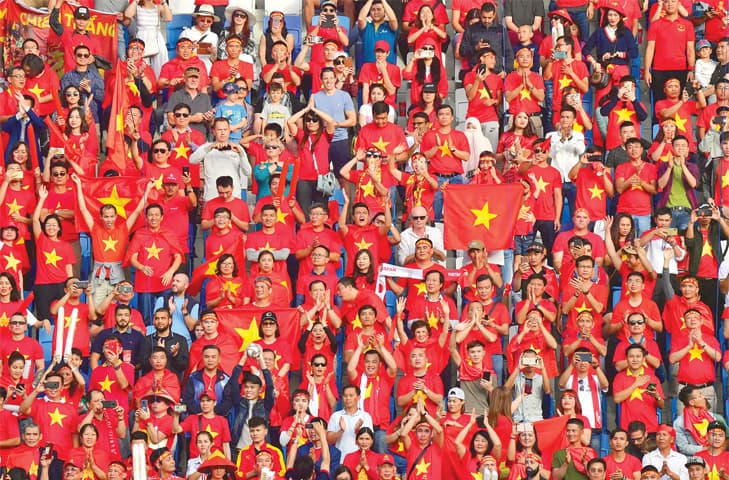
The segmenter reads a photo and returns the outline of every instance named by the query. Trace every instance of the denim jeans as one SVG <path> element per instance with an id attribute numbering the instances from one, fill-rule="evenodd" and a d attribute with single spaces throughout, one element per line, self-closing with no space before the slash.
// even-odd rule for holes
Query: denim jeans
<path id="1" fill-rule="evenodd" d="M 636 238 L 640 236 L 643 233 L 650 229 L 651 223 L 651 215 L 642 215 L 640 216 L 632 215 L 632 218 L 635 224 L 636 232 Z"/>
<path id="2" fill-rule="evenodd" d="M 672 219 L 671 224 L 671 228 L 676 228 L 680 231 L 685 231 L 688 226 L 690 215 L 690 209 L 682 207 L 672 207 L 671 210 Z"/>
<path id="3" fill-rule="evenodd" d="M 575 9 L 567 9 L 567 10 L 573 21 L 575 25 L 579 26 L 580 34 L 580 40 L 584 42 L 589 38 L 589 23 L 586 16 L 586 7 L 582 7 Z"/>
<path id="4" fill-rule="evenodd" d="M 466 184 L 464 176 L 459 174 L 451 177 L 438 175 L 437 177 L 438 183 L 438 189 L 434 195 L 433 205 L 435 218 L 436 222 L 443 222 L 443 195 L 440 188 L 444 183 L 459 184 Z"/>

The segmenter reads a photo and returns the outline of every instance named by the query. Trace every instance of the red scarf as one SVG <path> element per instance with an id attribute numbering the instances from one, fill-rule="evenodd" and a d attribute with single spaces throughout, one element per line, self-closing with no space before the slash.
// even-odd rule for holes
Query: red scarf
<path id="1" fill-rule="evenodd" d="M 698 415 L 694 414 L 691 410 L 691 408 L 685 408 L 683 413 L 684 419 L 684 428 L 690 433 L 693 438 L 700 446 L 708 446 L 707 429 L 709 423 L 713 421 L 714 417 L 705 409 L 701 409 Z"/>
<path id="2" fill-rule="evenodd" d="M 574 466 L 577 471 L 583 474 L 586 474 L 586 466 L 589 461 L 595 457 L 595 453 L 592 449 L 588 447 L 581 447 L 568 447 L 566 450 L 569 452 Z"/>
<path id="3" fill-rule="evenodd" d="M 592 403 L 595 410 L 595 428 L 599 429 L 602 427 L 601 422 L 601 403 L 598 394 L 598 386 L 595 380 L 595 371 L 591 366 L 586 377 L 592 398 Z M 576 369 L 573 369 L 572 382 L 572 389 L 578 392 L 579 397 L 579 380 Z M 585 428 L 591 428 L 588 424 Z"/>

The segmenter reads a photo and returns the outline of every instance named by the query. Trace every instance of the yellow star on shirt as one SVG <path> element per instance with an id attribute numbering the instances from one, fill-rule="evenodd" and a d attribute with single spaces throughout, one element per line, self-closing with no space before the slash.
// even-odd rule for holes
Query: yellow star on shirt
<path id="1" fill-rule="evenodd" d="M 426 287 L 424 282 L 421 282 L 414 284 L 414 288 L 415 287 L 417 291 L 416 295 L 418 296 L 427 294 L 426 293 Z"/>
<path id="2" fill-rule="evenodd" d="M 712 467 L 711 471 L 707 473 L 707 480 L 720 480 L 723 478 L 722 477 L 721 473 L 717 470 L 717 467 L 715 463 Z"/>
<path id="3" fill-rule="evenodd" d="M 362 326 L 361 321 L 358 314 L 357 313 L 352 323 L 352 328 L 353 330 L 358 329 L 362 329 Z"/>
<path id="4" fill-rule="evenodd" d="M 19 259 L 15 258 L 12 252 L 11 251 L 10 255 L 4 255 L 3 257 L 6 261 L 6 270 L 11 271 L 17 271 L 17 266 L 20 262 L 21 263 Z"/>
<path id="5" fill-rule="evenodd" d="M 366 184 L 361 185 L 361 189 L 364 197 L 370 196 L 374 197 L 375 196 L 374 191 L 374 186 L 370 179 Z"/>
<path id="6" fill-rule="evenodd" d="M 238 288 L 241 287 L 241 283 L 235 283 L 231 281 L 226 281 L 223 285 L 223 290 L 228 291 L 234 295 L 238 294 L 237 293 Z"/>
<path id="7" fill-rule="evenodd" d="M 483 479 L 482 474 L 481 472 L 471 472 L 471 477 L 472 475 L 473 480 L 481 480 Z"/>
<path id="8" fill-rule="evenodd" d="M 267 241 L 265 245 L 257 250 L 262 251 L 267 251 L 274 252 L 276 249 L 272 247 L 268 241 Z"/>
<path id="9" fill-rule="evenodd" d="M 64 258 L 58 255 L 57 256 L 56 249 L 54 248 L 49 252 L 43 251 L 42 253 L 44 254 L 45 258 L 45 264 L 48 265 L 50 264 L 57 268 L 58 267 L 57 263 L 58 261 L 63 259 Z"/>
<path id="10" fill-rule="evenodd" d="M 706 255 L 712 257 L 713 257 L 713 251 L 710 244 L 708 240 L 703 243 L 701 255 L 702 257 Z"/>
<path id="11" fill-rule="evenodd" d="M 490 98 L 490 95 L 488 91 L 485 87 L 482 87 L 482 88 L 478 90 L 478 92 L 480 95 L 479 99 L 488 98 Z"/>
<path id="12" fill-rule="evenodd" d="M 285 224 L 286 222 L 286 216 L 287 218 L 289 214 L 284 212 L 279 208 L 276 212 L 277 216 L 277 222 Z"/>
<path id="13" fill-rule="evenodd" d="M 39 465 L 34 462 L 36 461 L 33 460 L 29 467 L 28 473 L 32 476 L 33 475 L 37 476 L 38 474 L 38 469 Z"/>
<path id="14" fill-rule="evenodd" d="M 550 183 L 544 181 L 542 176 L 540 176 L 536 183 L 537 190 L 546 193 L 546 187 L 550 185 Z"/>
<path id="15" fill-rule="evenodd" d="M 704 418 L 700 423 L 693 423 L 693 426 L 700 435 L 701 437 L 705 437 L 706 436 L 709 423 L 708 419 Z"/>
<path id="16" fill-rule="evenodd" d="M 687 131 L 686 126 L 687 121 L 688 123 L 688 119 L 681 118 L 677 111 L 674 117 L 677 129 L 682 130 L 680 131 L 685 132 Z"/>
<path id="17" fill-rule="evenodd" d="M 104 380 L 99 382 L 100 389 L 102 392 L 105 391 L 111 393 L 111 386 L 117 381 L 111 380 L 110 380 L 109 376 L 107 373 Z"/>
<path id="18" fill-rule="evenodd" d="M 618 125 L 622 123 L 627 121 L 628 122 L 632 121 L 632 119 L 633 111 L 630 110 L 624 107 L 622 109 L 612 111 L 618 116 L 617 123 Z"/>
<path id="19" fill-rule="evenodd" d="M 427 320 L 429 325 L 431 329 L 433 329 L 437 328 L 438 324 L 438 318 L 433 311 L 428 314 Z"/>
<path id="20" fill-rule="evenodd" d="M 541 349 L 537 348 L 532 344 L 531 343 L 529 349 L 535 351 L 538 355 L 541 351 Z"/>
<path id="21" fill-rule="evenodd" d="M 372 145 L 379 149 L 381 152 L 386 153 L 386 147 L 392 142 L 385 142 L 382 137 L 381 135 L 378 140 L 379 141 L 373 142 L 373 144 Z"/>
<path id="22" fill-rule="evenodd" d="M 591 195 L 590 199 L 594 199 L 596 198 L 600 200 L 602 199 L 602 194 L 606 191 L 602 189 L 601 189 L 596 185 L 598 184 L 594 184 L 593 187 L 589 188 L 588 191 L 589 191 Z"/>
<path id="23" fill-rule="evenodd" d="M 163 175 L 161 172 L 159 176 L 160 177 L 153 179 L 153 182 L 156 190 L 162 190 L 163 180 L 162 182 L 163 176 Z"/>
<path id="24" fill-rule="evenodd" d="M 48 412 L 48 414 L 51 420 L 50 426 L 56 424 L 63 428 L 63 422 L 62 424 L 63 419 L 67 417 L 67 415 L 63 414 L 60 413 L 58 408 L 57 406 L 54 412 Z"/>
<path id="25" fill-rule="evenodd" d="M 473 222 L 473 226 L 483 225 L 487 230 L 490 229 L 490 221 L 499 216 L 498 215 L 490 212 L 489 207 L 489 203 L 485 202 L 481 209 L 470 209 L 471 213 L 474 215 L 475 219 Z"/>
<path id="26" fill-rule="evenodd" d="M 374 243 L 368 242 L 367 243 L 363 237 L 359 242 L 354 243 L 354 246 L 356 246 L 358 250 L 366 250 L 370 248 L 373 244 Z"/>
<path id="27" fill-rule="evenodd" d="M 187 158 L 189 153 L 192 149 L 183 144 L 181 144 L 171 150 L 174 151 L 177 157 L 178 158 L 182 157 L 183 158 Z"/>
<path id="28" fill-rule="evenodd" d="M 727 169 L 727 170 L 723 176 L 722 177 L 722 188 L 729 186 L 729 169 Z"/>
<path id="29" fill-rule="evenodd" d="M 212 437 L 214 440 L 219 434 L 219 432 L 216 432 L 212 430 L 210 424 L 208 424 L 204 430 L 205 431 L 209 433 Z"/>
<path id="30" fill-rule="evenodd" d="M 209 276 L 214 275 L 216 271 L 217 267 L 217 260 L 213 260 L 215 261 L 210 262 L 207 267 L 204 275 Z"/>
<path id="31" fill-rule="evenodd" d="M 448 143 L 448 139 L 446 139 L 444 143 L 438 146 L 438 148 L 440 151 L 440 155 L 442 156 L 446 156 L 450 155 L 451 151 L 451 148 Z"/>
<path id="32" fill-rule="evenodd" d="M 565 75 L 559 80 L 560 90 L 564 89 L 568 86 L 573 83 L 573 80 L 569 77 Z"/>
<path id="33" fill-rule="evenodd" d="M 9 323 L 9 318 L 5 312 L 3 312 L 1 316 L 0 314 L 0 327 L 8 327 Z"/>
<path id="34" fill-rule="evenodd" d="M 578 123 L 574 123 L 573 126 L 573 130 L 577 132 L 583 133 L 584 131 L 584 126 Z"/>
<path id="35" fill-rule="evenodd" d="M 430 462 L 426 463 L 424 458 L 421 458 L 420 462 L 415 466 L 416 471 L 416 475 L 423 475 L 427 474 L 431 464 Z M 417 393 L 421 393 L 423 392 L 419 392 Z"/>
<path id="36" fill-rule="evenodd" d="M 17 204 L 17 199 L 14 198 L 12 202 L 4 204 L 8 207 L 8 211 L 6 215 L 11 216 L 14 214 L 19 214 L 22 207 L 22 205 Z"/>
<path id="37" fill-rule="evenodd" d="M 704 350 L 704 349 L 700 347 L 696 344 L 693 345 L 693 346 L 688 352 L 690 356 L 689 358 L 689 362 L 695 360 L 697 360 L 702 361 L 702 357 Z"/>
<path id="38" fill-rule="evenodd" d="M 102 197 L 97 199 L 103 204 L 110 204 L 114 206 L 118 215 L 126 219 L 127 215 L 124 207 L 133 199 L 125 197 L 120 197 L 118 193 L 116 185 L 114 185 L 111 192 L 108 197 Z"/>
<path id="39" fill-rule="evenodd" d="M 241 346 L 238 352 L 243 352 L 247 347 L 250 343 L 260 339 L 260 336 L 257 322 L 254 316 L 250 321 L 248 328 L 234 328 L 234 329 L 241 339 Z"/>
<path id="40" fill-rule="evenodd" d="M 160 248 L 156 246 L 156 242 L 154 240 L 152 244 L 150 247 L 144 247 L 144 248 L 147 252 L 147 259 L 155 258 L 158 260 L 160 259 L 159 254 L 160 252 L 164 250 L 164 248 Z"/>
<path id="41" fill-rule="evenodd" d="M 531 99 L 531 95 L 530 91 L 526 88 L 523 88 L 520 92 L 520 100 L 529 99 Z"/>
<path id="42" fill-rule="evenodd" d="M 629 398 L 631 401 L 635 399 L 643 400 L 643 395 L 642 395 L 645 391 L 645 389 L 640 388 L 636 388 L 631 394 Z"/>
<path id="43" fill-rule="evenodd" d="M 102 243 L 104 244 L 104 251 L 112 251 L 116 252 L 116 246 L 119 240 L 115 240 L 109 235 L 110 236 L 106 239 L 102 239 Z"/>
<path id="44" fill-rule="evenodd" d="M 36 98 L 40 98 L 45 90 L 42 88 L 40 86 L 37 82 L 36 85 L 32 88 L 28 89 L 28 91 L 34 94 Z"/>
<path id="45" fill-rule="evenodd" d="M 222 254 L 224 250 L 222 244 L 220 244 L 218 249 L 212 252 L 213 257 L 217 257 L 216 258 Z"/>

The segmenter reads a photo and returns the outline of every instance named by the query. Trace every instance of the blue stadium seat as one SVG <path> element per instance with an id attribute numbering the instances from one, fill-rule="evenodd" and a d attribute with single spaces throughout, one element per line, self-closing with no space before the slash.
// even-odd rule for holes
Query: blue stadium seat
<path id="1" fill-rule="evenodd" d="M 170 60 L 176 56 L 176 42 L 180 35 L 183 29 L 192 25 L 192 14 L 177 14 L 173 16 L 172 21 L 167 23 L 166 26 L 167 35 L 166 46 L 168 50 L 168 54 Z"/>

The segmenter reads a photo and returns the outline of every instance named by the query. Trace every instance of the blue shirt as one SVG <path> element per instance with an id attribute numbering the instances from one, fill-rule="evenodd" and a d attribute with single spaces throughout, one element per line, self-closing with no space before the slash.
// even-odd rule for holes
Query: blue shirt
<path id="1" fill-rule="evenodd" d="M 393 31 L 390 27 L 388 21 L 384 21 L 379 27 L 375 27 L 374 23 L 369 19 L 366 26 L 360 33 L 363 45 L 363 59 L 361 64 L 366 63 L 375 62 L 375 51 L 374 47 L 376 42 L 380 40 L 386 40 L 390 45 L 390 52 L 387 58 L 388 63 L 397 64 L 397 57 L 395 51 L 397 35 L 397 30 Z"/>
<path id="2" fill-rule="evenodd" d="M 245 107 L 239 104 L 228 104 L 224 102 L 216 106 L 215 117 L 223 117 L 228 119 L 231 126 L 240 123 L 243 119 L 247 118 L 247 113 Z M 238 143 L 242 137 L 243 128 L 235 131 L 231 130 L 229 137 L 229 140 L 233 143 Z"/>
<path id="3" fill-rule="evenodd" d="M 340 90 L 336 90 L 332 95 L 328 95 L 323 89 L 313 95 L 315 107 L 330 115 L 335 122 L 342 122 L 346 120 L 345 112 L 355 112 L 354 104 L 350 95 Z M 347 140 L 349 137 L 347 128 L 341 127 L 337 127 L 331 141 L 332 143 L 338 141 Z"/>

